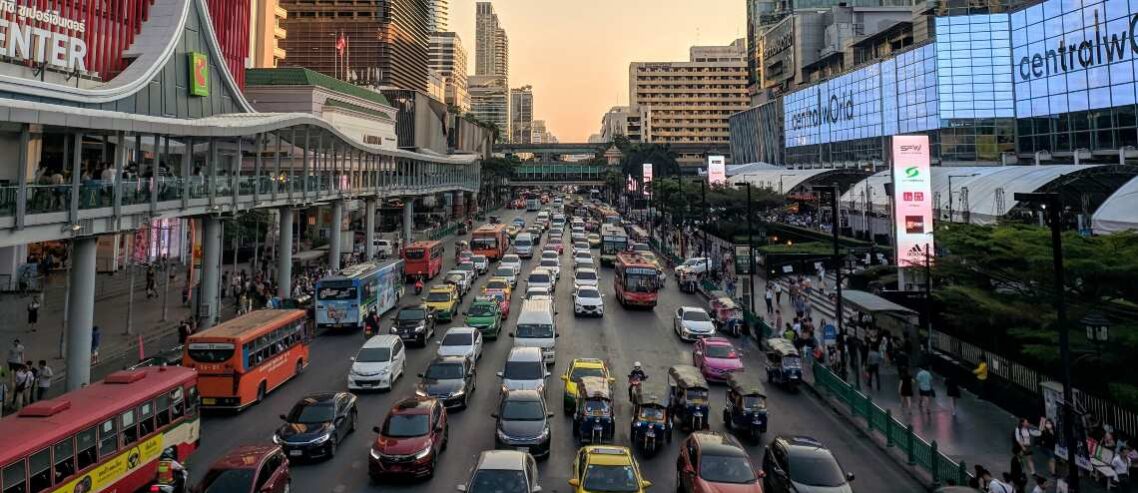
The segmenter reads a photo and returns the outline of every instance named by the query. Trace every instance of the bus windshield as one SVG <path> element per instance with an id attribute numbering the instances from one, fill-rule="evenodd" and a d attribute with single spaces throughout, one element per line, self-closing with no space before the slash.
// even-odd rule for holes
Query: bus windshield
<path id="1" fill-rule="evenodd" d="M 425 251 L 422 249 L 409 249 L 405 251 L 405 257 L 409 260 L 419 260 L 423 259 L 425 255 Z"/>
<path id="2" fill-rule="evenodd" d="M 357 298 L 357 290 L 355 287 L 345 286 L 341 287 L 333 286 L 321 286 L 316 297 L 320 300 L 353 300 Z"/>
<path id="3" fill-rule="evenodd" d="M 626 274 L 624 277 L 625 290 L 632 292 L 655 292 L 657 279 L 655 277 L 641 274 Z"/>
<path id="4" fill-rule="evenodd" d="M 497 248 L 498 244 L 497 237 L 475 237 L 471 240 L 470 244 L 472 249 L 476 249 L 480 250 L 485 249 L 492 249 Z"/>
<path id="5" fill-rule="evenodd" d="M 227 361 L 233 356 L 235 349 L 234 344 L 224 343 L 190 343 L 187 351 L 191 359 L 203 363 L 219 363 Z"/>

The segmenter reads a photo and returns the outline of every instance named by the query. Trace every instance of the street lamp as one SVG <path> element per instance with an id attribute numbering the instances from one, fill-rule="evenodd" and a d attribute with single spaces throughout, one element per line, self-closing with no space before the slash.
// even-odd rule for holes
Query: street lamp
<path id="1" fill-rule="evenodd" d="M 1074 432 L 1072 407 L 1073 397 L 1069 333 L 1064 295 L 1065 287 L 1061 231 L 1061 200 L 1058 193 L 1050 192 L 1040 193 L 1014 193 L 1014 200 L 1028 204 L 1036 204 L 1042 207 L 1049 217 L 1053 255 L 1053 266 L 1055 278 L 1054 294 L 1057 313 L 1057 320 L 1063 383 L 1063 433 L 1067 451 L 1068 473 L 1068 492 L 1077 493 L 1079 489 L 1079 472 L 1076 460 L 1077 442 Z"/>
<path id="2" fill-rule="evenodd" d="M 747 191 L 747 218 L 748 240 L 748 258 L 747 267 L 749 296 L 748 297 L 748 308 L 753 315 L 755 313 L 754 300 L 755 295 L 754 290 L 754 280 L 755 262 L 753 232 L 752 217 L 752 203 L 751 184 L 745 181 L 734 183 L 735 186 L 745 186 Z"/>
<path id="3" fill-rule="evenodd" d="M 953 191 L 952 182 L 952 178 L 963 178 L 979 176 L 979 173 L 972 173 L 970 174 L 952 174 L 948 175 L 948 202 L 949 220 L 950 222 L 954 220 Z"/>
<path id="4" fill-rule="evenodd" d="M 836 182 L 829 186 L 813 186 L 814 191 L 828 194 L 832 211 L 833 262 L 836 278 L 835 282 L 836 294 L 836 300 L 835 315 L 837 327 L 838 341 L 844 340 L 844 318 L 842 288 L 842 276 L 843 258 L 840 252 L 839 236 L 840 224 L 840 215 L 838 207 L 840 192 L 839 186 Z M 855 387 L 860 389 L 860 378 L 859 371 L 853 371 Z M 845 363 L 845 356 L 843 353 L 842 360 L 843 370 Z"/>

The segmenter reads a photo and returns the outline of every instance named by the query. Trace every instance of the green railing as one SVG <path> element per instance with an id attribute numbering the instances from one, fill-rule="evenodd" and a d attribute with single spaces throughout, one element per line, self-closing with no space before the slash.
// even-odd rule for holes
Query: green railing
<path id="1" fill-rule="evenodd" d="M 853 416 L 864 418 L 871 433 L 875 432 L 885 438 L 887 447 L 896 447 L 907 459 L 909 465 L 919 467 L 931 475 L 935 486 L 951 481 L 959 485 L 967 484 L 970 477 L 964 462 L 956 462 L 938 451 L 937 443 L 927 441 L 914 432 L 912 425 L 905 425 L 893 417 L 891 410 L 885 410 L 873 403 L 872 398 L 861 393 L 817 361 L 813 365 L 814 386 L 826 391 L 848 407 Z"/>

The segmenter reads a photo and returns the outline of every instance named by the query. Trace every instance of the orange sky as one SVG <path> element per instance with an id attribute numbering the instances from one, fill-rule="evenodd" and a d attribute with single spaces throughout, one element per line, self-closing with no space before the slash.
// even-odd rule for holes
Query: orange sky
<path id="1" fill-rule="evenodd" d="M 536 119 L 544 119 L 550 131 L 562 142 L 585 142 L 588 136 L 598 131 L 602 114 L 614 105 L 625 105 L 628 101 L 628 64 L 633 61 L 686 61 L 690 45 L 725 45 L 745 35 L 745 3 L 740 0 L 493 0 L 494 7 L 510 40 L 510 86 L 517 87 L 528 84 L 533 86 Z M 450 0 L 449 28 L 458 33 L 469 55 L 469 73 L 475 73 L 475 0 Z"/>

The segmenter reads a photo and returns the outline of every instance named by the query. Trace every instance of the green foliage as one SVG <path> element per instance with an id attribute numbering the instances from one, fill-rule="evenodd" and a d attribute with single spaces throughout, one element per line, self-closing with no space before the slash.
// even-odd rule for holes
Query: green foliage
<path id="1" fill-rule="evenodd" d="M 833 244 L 826 244 L 818 242 L 802 242 L 789 245 L 781 243 L 761 246 L 755 248 L 756 252 L 766 255 L 775 254 L 792 254 L 809 255 L 813 256 L 818 255 L 832 255 L 833 251 Z"/>
<path id="2" fill-rule="evenodd" d="M 624 155 L 621 164 L 621 169 L 625 175 L 631 175 L 634 179 L 641 180 L 643 172 L 643 163 L 653 163 L 653 175 L 655 179 L 671 176 L 676 176 L 681 172 L 676 159 L 676 154 L 671 150 L 670 145 L 664 145 L 648 143 L 628 144 L 625 138 L 625 147 L 621 148 L 621 142 L 616 144 Z"/>

